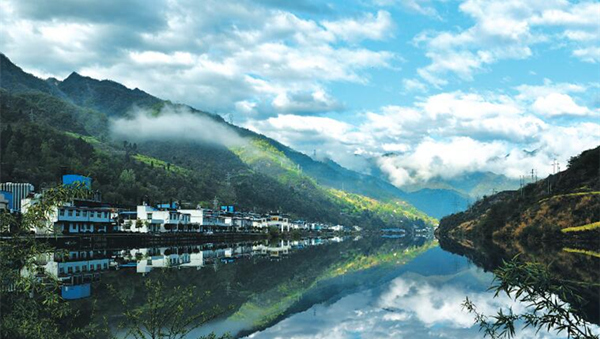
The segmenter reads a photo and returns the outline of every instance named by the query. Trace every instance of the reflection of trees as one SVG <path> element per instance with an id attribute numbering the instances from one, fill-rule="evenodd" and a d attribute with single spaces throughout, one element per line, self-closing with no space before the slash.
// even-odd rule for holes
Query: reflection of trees
<path id="1" fill-rule="evenodd" d="M 222 316 L 232 316 L 239 320 L 245 320 L 251 325 L 261 328 L 290 313 L 299 312 L 326 298 L 332 297 L 330 291 L 318 291 L 314 293 L 317 299 L 305 299 L 306 293 L 320 287 L 322 282 L 330 281 L 340 275 L 386 265 L 400 265 L 430 247 L 431 242 L 420 248 L 413 248 L 411 239 L 402 239 L 390 240 L 378 238 L 366 238 L 356 242 L 347 241 L 297 250 L 279 261 L 272 261 L 267 257 L 255 256 L 250 260 L 236 260 L 235 264 L 218 265 L 218 271 L 209 267 L 199 270 L 179 269 L 154 270 L 145 277 L 125 270 L 107 272 L 103 276 L 101 284 L 95 288 L 94 294 L 98 307 L 98 314 L 104 314 L 108 317 L 120 317 L 124 310 L 120 302 L 106 291 L 106 285 L 114 285 L 128 298 L 130 307 L 141 307 L 148 298 L 144 287 L 146 279 L 161 280 L 166 291 L 182 286 L 195 285 L 194 296 L 199 297 L 195 307 L 199 310 L 217 307 L 225 312 Z M 362 287 L 370 283 L 369 275 L 365 274 L 361 281 L 357 281 L 349 289 Z M 352 283 L 352 279 L 347 279 L 347 283 Z"/>
<path id="2" fill-rule="evenodd" d="M 113 288 L 113 292 L 117 297 L 125 310 L 119 328 L 126 330 L 125 338 L 143 339 L 147 338 L 156 339 L 162 338 L 177 339 L 185 338 L 190 332 L 199 327 L 217 315 L 219 310 L 213 308 L 201 311 L 197 310 L 197 306 L 201 301 L 195 292 L 195 286 L 167 288 L 160 278 L 146 279 L 143 285 L 146 295 L 145 300 L 137 306 L 131 306 L 130 298 Z M 219 338 L 229 338 L 228 334 Z M 208 338 L 217 338 L 212 335 Z"/>
<path id="3" fill-rule="evenodd" d="M 538 331 L 543 329 L 552 330 L 567 334 L 568 338 L 598 339 L 598 335 L 594 334 L 588 324 L 580 314 L 582 310 L 576 310 L 568 303 L 562 300 L 575 300 L 581 303 L 582 297 L 575 291 L 583 285 L 591 285 L 596 288 L 600 287 L 600 283 L 586 284 L 570 280 L 556 278 L 549 271 L 547 266 L 537 263 L 520 263 L 515 256 L 510 262 L 504 262 L 495 272 L 495 282 L 490 289 L 495 291 L 495 296 L 504 293 L 527 307 L 524 313 L 513 313 L 512 309 L 505 310 L 500 309 L 497 314 L 491 317 L 479 312 L 476 305 L 467 298 L 463 304 L 464 308 L 475 315 L 475 320 L 479 325 L 485 336 L 489 336 L 493 338 L 502 337 L 515 337 L 517 322 L 523 322 L 525 327 L 530 327 Z"/>
<path id="4" fill-rule="evenodd" d="M 598 258 L 579 254 L 566 252 L 552 244 L 540 243 L 533 247 L 523 247 L 511 241 L 500 244 L 490 241 L 482 243 L 472 242 L 463 239 L 459 241 L 446 237 L 439 237 L 440 245 L 444 250 L 464 256 L 471 260 L 478 266 L 488 271 L 492 271 L 502 266 L 503 261 L 508 261 L 518 254 L 521 261 L 541 263 L 547 266 L 549 271 L 555 278 L 580 282 L 581 284 L 575 287 L 577 293 L 584 298 L 580 299 L 569 299 L 563 300 L 572 304 L 575 309 L 579 310 L 586 320 L 598 324 L 600 320 L 600 296 L 598 288 L 591 285 L 600 281 L 600 270 L 598 270 Z"/>
<path id="5" fill-rule="evenodd" d="M 0 226 L 9 225 L 14 239 L 0 241 L 0 335 L 4 338 L 88 338 L 96 336 L 101 330 L 89 324 L 89 319 L 84 315 L 71 308 L 70 304 L 64 301 L 57 292 L 59 284 L 55 278 L 38 269 L 35 263 L 36 256 L 49 252 L 50 248 L 47 244 L 37 241 L 29 232 L 32 227 L 51 231 L 50 214 L 54 207 L 76 198 L 84 198 L 90 193 L 86 189 L 78 187 L 56 187 L 48 190 L 20 219 L 4 211 L 0 211 Z"/>

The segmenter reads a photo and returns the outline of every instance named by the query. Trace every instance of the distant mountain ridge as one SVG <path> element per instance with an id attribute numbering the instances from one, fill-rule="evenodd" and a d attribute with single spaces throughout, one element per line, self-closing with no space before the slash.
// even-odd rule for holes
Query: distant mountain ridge
<path id="1" fill-rule="evenodd" d="M 5 55 L 0 54 L 0 87 L 6 90 L 14 102 L 15 97 L 36 97 L 35 101 L 44 105 L 49 104 L 53 107 L 60 107 L 63 119 L 49 119 L 43 115 L 31 117 L 37 121 L 44 121 L 51 126 L 68 131 L 97 137 L 106 140 L 108 136 L 109 118 L 126 116 L 133 107 L 145 109 L 158 113 L 164 105 L 173 105 L 169 102 L 159 99 L 138 89 L 130 89 L 114 81 L 93 79 L 74 72 L 62 81 L 55 79 L 43 80 L 26 73 L 20 68 L 12 63 Z M 313 178 L 320 184 L 334 188 L 383 200 L 398 199 L 408 201 L 427 213 L 438 218 L 456 210 L 455 201 L 462 201 L 458 205 L 464 207 L 466 203 L 463 195 L 440 190 L 441 200 L 427 201 L 422 197 L 431 196 L 429 192 L 419 192 L 407 193 L 381 179 L 348 170 L 332 162 L 320 162 L 264 136 L 260 136 L 242 128 L 228 124 L 219 116 L 190 108 L 194 113 L 203 115 L 221 123 L 228 125 L 242 135 L 266 140 L 302 169 L 303 173 Z M 73 124 L 66 126 L 64 115 L 70 115 Z M 444 200 L 447 196 L 451 196 L 452 203 Z"/>
<path id="2" fill-rule="evenodd" d="M 365 177 L 357 173 L 316 161 L 273 140 L 227 123 L 219 116 L 159 99 L 137 89 L 131 89 L 110 80 L 97 80 L 74 73 L 62 81 L 55 79 L 43 80 L 26 73 L 14 64 L 4 55 L 0 55 L 0 94 L 2 101 L 3 138 L 2 143 L 3 160 L 9 163 L 2 168 L 2 180 L 28 180 L 40 185 L 50 184 L 62 170 L 74 171 L 94 177 L 97 188 L 101 188 L 109 201 L 134 204 L 145 195 L 154 200 L 169 197 L 195 205 L 199 201 L 207 207 L 217 197 L 220 203 L 235 204 L 244 209 L 279 210 L 289 212 L 292 216 L 333 223 L 358 224 L 369 227 L 380 227 L 416 223 L 421 225 L 432 224 L 432 219 L 412 206 L 399 196 L 401 191 L 386 183 L 374 178 L 368 179 L 391 192 L 363 183 Z M 134 142 L 112 140 L 109 128 L 111 119 L 132 117 L 132 108 L 140 108 L 159 115 L 166 106 L 180 107 L 232 130 L 249 142 L 246 146 L 230 148 L 217 144 L 198 143 L 187 141 L 142 141 Z M 340 191 L 345 185 L 354 196 Z M 42 144 L 40 149 L 32 148 L 31 144 Z"/>

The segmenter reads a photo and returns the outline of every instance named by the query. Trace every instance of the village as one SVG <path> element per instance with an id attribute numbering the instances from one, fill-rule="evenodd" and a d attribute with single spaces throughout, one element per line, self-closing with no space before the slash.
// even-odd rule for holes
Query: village
<path id="1" fill-rule="evenodd" d="M 351 227 L 299 220 L 290 220 L 289 216 L 280 211 L 263 214 L 245 211 L 237 211 L 235 206 L 214 204 L 213 208 L 205 208 L 199 205 L 194 208 L 183 207 L 179 202 L 172 201 L 151 205 L 148 201 L 144 201 L 135 208 L 126 208 L 113 205 L 102 201 L 100 192 L 96 192 L 88 199 L 74 199 L 54 208 L 48 215 L 48 222 L 44 226 L 36 225 L 29 230 L 37 235 L 61 234 L 66 235 L 112 233 L 148 234 L 175 233 L 197 233 L 206 234 L 240 232 L 256 232 L 260 233 L 302 231 L 324 231 L 337 232 L 362 230 L 357 226 Z M 35 192 L 34 186 L 28 183 L 11 183 L 0 183 L 0 210 L 5 210 L 17 214 L 25 214 L 31 206 L 35 205 L 44 193 Z M 62 175 L 62 185 L 67 186 L 80 185 L 92 191 L 92 179 L 81 175 L 73 174 Z M 0 230 L 7 233 L 11 230 Z"/>

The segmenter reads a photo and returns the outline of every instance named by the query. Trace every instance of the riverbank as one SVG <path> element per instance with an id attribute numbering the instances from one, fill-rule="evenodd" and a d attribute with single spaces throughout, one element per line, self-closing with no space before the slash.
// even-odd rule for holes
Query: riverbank
<path id="1" fill-rule="evenodd" d="M 156 234 L 148 233 L 105 233 L 62 235 L 29 235 L 16 237 L 10 236 L 4 236 L 0 237 L 0 241 L 34 241 L 48 244 L 54 247 L 67 248 L 104 248 L 124 246 L 143 247 L 181 245 L 188 245 L 206 243 L 243 242 L 271 239 L 279 239 L 288 240 L 304 238 L 312 238 L 323 237 L 327 238 L 342 235 L 356 235 L 355 233 L 347 232 L 314 232 L 280 233 L 276 235 L 262 232 L 227 232 L 208 234 L 210 233 L 160 233 Z"/>

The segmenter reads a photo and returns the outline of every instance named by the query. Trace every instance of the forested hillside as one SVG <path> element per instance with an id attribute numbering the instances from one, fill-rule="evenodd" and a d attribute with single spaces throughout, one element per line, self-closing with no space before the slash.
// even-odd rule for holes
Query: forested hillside
<path id="1" fill-rule="evenodd" d="M 2 136 L 1 141 L 2 166 L 0 174 L 1 181 L 29 181 L 39 188 L 56 184 L 62 172 L 80 173 L 94 178 L 94 187 L 102 192 L 105 200 L 115 203 L 134 205 L 144 197 L 153 201 L 176 199 L 193 206 L 199 203 L 211 207 L 215 197 L 221 203 L 234 204 L 243 209 L 264 212 L 278 210 L 290 213 L 293 217 L 325 222 L 374 227 L 432 224 L 434 220 L 399 198 L 402 191 L 373 178 L 371 183 L 360 174 L 319 162 L 263 136 L 228 124 L 220 117 L 181 105 L 175 105 L 152 96 L 138 89 L 132 90 L 112 81 L 99 81 L 73 73 L 62 82 L 55 79 L 41 80 L 24 72 L 1 54 L 0 59 Z M 238 145 L 172 139 L 137 140 L 133 138 L 115 137 L 110 131 L 111 119 L 131 117 L 133 109 L 144 109 L 156 116 L 162 114 L 164 107 L 177 108 L 184 107 L 195 115 L 204 117 L 239 136 L 244 142 Z M 332 188 L 338 188 L 345 179 L 353 197 Z"/>
<path id="2" fill-rule="evenodd" d="M 566 238 L 593 239 L 600 239 L 600 157 L 600 147 L 583 152 L 569 161 L 568 169 L 526 186 L 519 191 L 507 191 L 483 198 L 466 211 L 442 218 L 438 231 L 440 235 L 456 238 L 467 238 L 471 240 L 514 239 L 524 243 L 535 244 L 540 241 L 559 242 Z"/>

